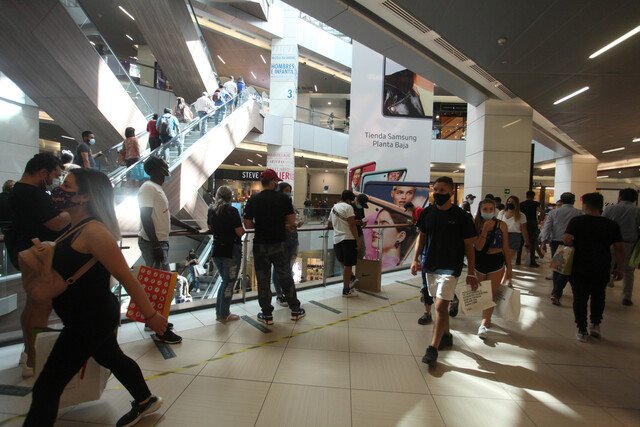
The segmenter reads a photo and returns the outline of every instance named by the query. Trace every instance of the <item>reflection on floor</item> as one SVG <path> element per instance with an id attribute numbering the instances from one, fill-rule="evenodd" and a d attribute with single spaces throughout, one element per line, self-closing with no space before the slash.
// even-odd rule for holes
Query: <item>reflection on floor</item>
<path id="1" fill-rule="evenodd" d="M 184 343 L 172 347 L 178 357 L 165 360 L 139 324 L 127 324 L 118 333 L 126 353 L 138 361 L 149 381 L 152 391 L 164 397 L 165 403 L 160 412 L 144 419 L 139 426 L 434 426 L 530 426 L 601 426 L 640 426 L 640 312 L 638 305 L 624 308 L 620 303 L 620 284 L 609 290 L 601 340 L 584 344 L 576 342 L 569 289 L 563 298 L 561 308 L 549 304 L 550 282 L 544 278 L 548 269 L 517 269 L 514 285 L 522 291 L 522 315 L 519 323 L 496 320 L 486 343 L 476 337 L 479 318 L 460 315 L 451 322 L 454 335 L 454 348 L 440 353 L 439 365 L 431 371 L 420 361 L 431 335 L 431 327 L 416 324 L 423 308 L 418 299 L 419 281 L 405 271 L 384 275 L 382 292 L 378 297 L 360 293 L 359 298 L 342 299 L 339 285 L 300 292 L 308 317 L 296 323 L 289 320 L 289 310 L 278 307 L 270 333 L 263 333 L 245 320 L 225 325 L 215 324 L 212 310 L 176 315 L 170 319 L 184 338 Z M 113 377 L 100 401 L 61 410 L 57 426 L 92 426 L 113 425 L 129 408 L 129 396 Z M 0 384 L 32 385 L 21 378 L 15 365 L 21 347 L 0 348 Z M 22 420 L 14 417 L 27 411 L 31 395 L 24 397 L 0 396 L 0 424 L 7 419 L 10 426 L 21 425 Z M 259 310 L 256 302 L 232 306 L 233 313 L 255 317 Z M 156 375 L 171 370 L 169 375 Z"/>

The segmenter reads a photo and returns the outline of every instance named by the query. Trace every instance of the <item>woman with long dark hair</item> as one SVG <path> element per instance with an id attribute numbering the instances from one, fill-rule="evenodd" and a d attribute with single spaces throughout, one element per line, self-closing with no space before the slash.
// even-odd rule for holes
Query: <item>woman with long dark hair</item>
<path id="1" fill-rule="evenodd" d="M 72 276 L 93 257 L 97 261 L 92 267 L 52 301 L 53 308 L 62 321 L 64 326 L 33 389 L 31 406 L 23 426 L 42 427 L 53 426 L 58 412 L 59 401 L 65 387 L 90 357 L 113 373 L 134 398 L 132 409 L 117 422 L 117 426 L 131 426 L 137 423 L 142 417 L 159 409 L 162 403 L 162 398 L 152 395 L 137 364 L 123 353 L 117 341 L 116 332 L 120 315 L 120 307 L 117 299 L 109 288 L 111 274 L 123 285 L 146 319 L 146 324 L 158 334 L 164 333 L 168 321 L 154 310 L 138 280 L 133 276 L 117 242 L 120 237 L 120 232 L 114 209 L 114 192 L 108 177 L 99 171 L 85 168 L 71 170 L 64 182 L 52 192 L 52 199 L 56 208 L 67 212 L 71 219 L 71 232 L 64 238 L 56 243 L 52 266 L 65 280 Z"/>
<path id="2" fill-rule="evenodd" d="M 233 294 L 233 290 L 239 271 L 242 255 L 242 245 L 241 240 L 244 230 L 239 213 L 231 204 L 233 193 L 231 188 L 227 186 L 222 186 L 217 189 L 214 204 L 209 208 L 208 217 L 209 231 L 214 235 L 213 248 L 213 261 L 220 275 L 222 282 L 217 292 L 216 307 L 216 317 L 218 321 L 224 323 L 231 321 L 239 320 L 240 316 L 230 313 L 230 305 Z"/>
<path id="3" fill-rule="evenodd" d="M 510 196 L 506 202 L 506 209 L 498 214 L 497 218 L 505 222 L 507 226 L 509 235 L 508 238 L 511 255 L 511 259 L 514 259 L 516 254 L 522 246 L 522 242 L 524 239 L 525 247 L 530 248 L 527 226 L 527 220 L 525 215 L 521 213 L 519 198 L 516 196 Z M 508 281 L 508 285 L 512 287 L 511 277 Z"/>

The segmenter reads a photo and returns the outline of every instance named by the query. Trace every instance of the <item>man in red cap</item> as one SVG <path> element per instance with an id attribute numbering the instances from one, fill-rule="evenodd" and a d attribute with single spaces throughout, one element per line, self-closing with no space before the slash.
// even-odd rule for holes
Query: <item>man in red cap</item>
<path id="1" fill-rule="evenodd" d="M 286 231 L 292 231 L 296 229 L 296 218 L 291 199 L 283 193 L 275 191 L 280 179 L 275 171 L 267 168 L 261 175 L 261 182 L 263 189 L 260 193 L 254 195 L 247 201 L 244 212 L 245 229 L 255 229 L 253 244 L 254 265 L 258 284 L 258 298 L 261 310 L 257 317 L 259 321 L 268 325 L 273 324 L 273 313 L 274 308 L 271 304 L 272 295 L 270 285 L 271 270 L 273 265 L 276 272 L 279 284 L 291 310 L 291 320 L 299 320 L 305 316 L 305 311 L 301 306 L 296 294 L 288 252 L 285 245 Z"/>

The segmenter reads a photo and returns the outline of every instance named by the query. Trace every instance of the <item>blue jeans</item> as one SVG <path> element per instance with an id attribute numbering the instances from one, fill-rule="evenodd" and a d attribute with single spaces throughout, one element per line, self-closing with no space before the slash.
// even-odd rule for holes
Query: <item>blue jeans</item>
<path id="1" fill-rule="evenodd" d="M 275 268 L 279 283 L 283 293 L 287 299 L 288 304 L 292 311 L 297 311 L 300 307 L 300 302 L 297 298 L 296 290 L 293 281 L 290 260 L 286 246 L 284 242 L 274 243 L 253 243 L 253 250 L 254 264 L 258 287 L 258 300 L 263 313 L 270 316 L 274 308 L 271 304 L 272 297 L 270 283 L 270 274 L 272 266 Z"/>
<path id="2" fill-rule="evenodd" d="M 195 265 L 190 265 L 189 268 L 191 280 L 190 286 L 190 290 L 199 290 L 200 286 L 198 277 L 196 272 Z"/>
<path id="3" fill-rule="evenodd" d="M 153 246 L 151 242 L 139 237 L 138 242 L 139 248 L 140 248 L 145 265 L 154 268 L 161 270 L 171 272 L 168 260 L 169 246 L 169 242 L 165 241 L 160 242 L 163 252 L 163 259 L 161 262 L 155 261 L 153 253 Z M 181 286 L 176 286 L 175 295 L 176 301 L 181 300 L 183 297 Z"/>
<path id="4" fill-rule="evenodd" d="M 200 134 L 201 136 L 205 134 L 207 132 L 208 128 L 208 120 L 201 120 L 200 125 Z M 198 111 L 197 113 L 199 118 L 205 117 L 208 113 L 205 111 Z"/>
<path id="5" fill-rule="evenodd" d="M 222 282 L 217 292 L 216 309 L 216 314 L 218 319 L 226 319 L 230 313 L 230 304 L 232 299 L 234 286 L 238 276 L 242 257 L 242 245 L 234 245 L 232 251 L 232 258 L 218 257 L 213 257 L 213 261 L 220 275 Z"/>

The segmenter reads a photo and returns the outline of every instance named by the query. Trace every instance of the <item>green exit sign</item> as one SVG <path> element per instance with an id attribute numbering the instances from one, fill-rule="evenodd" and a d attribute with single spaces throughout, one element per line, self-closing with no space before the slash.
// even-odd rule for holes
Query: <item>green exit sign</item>
<path id="1" fill-rule="evenodd" d="M 504 190 L 504 194 L 507 195 L 511 194 L 510 193 L 510 189 L 509 188 L 505 188 Z"/>

